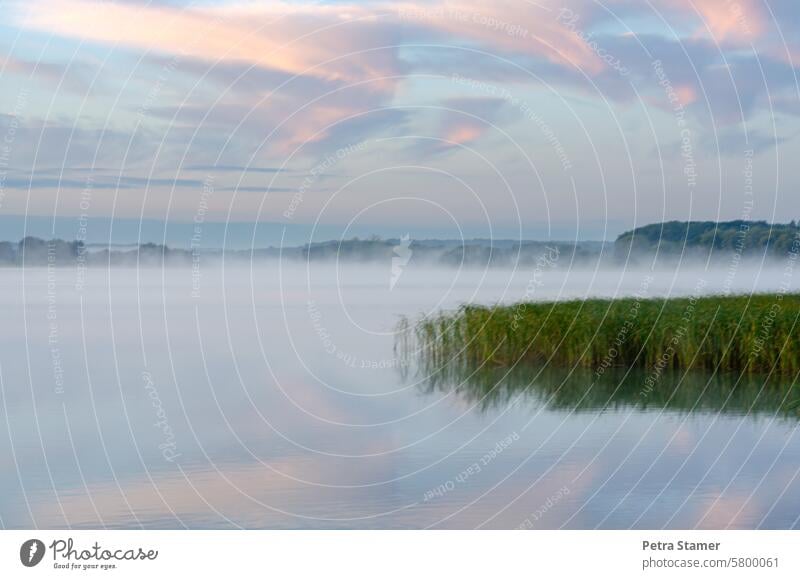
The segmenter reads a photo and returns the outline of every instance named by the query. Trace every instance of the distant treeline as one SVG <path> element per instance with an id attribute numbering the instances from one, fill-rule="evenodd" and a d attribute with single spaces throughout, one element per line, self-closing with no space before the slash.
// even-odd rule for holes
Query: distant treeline
<path id="1" fill-rule="evenodd" d="M 673 221 L 648 225 L 621 234 L 616 240 L 614 253 L 617 259 L 623 259 L 629 254 L 635 257 L 644 254 L 653 255 L 657 252 L 670 255 L 708 256 L 711 252 L 736 253 L 744 255 L 782 257 L 791 252 L 800 253 L 800 228 L 795 221 L 785 224 L 771 224 L 764 221 L 735 220 L 726 222 L 700 221 Z"/>
<path id="2" fill-rule="evenodd" d="M 147 243 L 139 245 L 132 249 L 98 249 L 77 241 L 70 242 L 59 239 L 45 240 L 35 237 L 26 237 L 17 243 L 9 242 L 0 242 L 0 265 L 8 266 L 19 265 L 50 265 L 61 266 L 79 264 L 131 264 L 153 262 L 161 262 L 172 257 L 183 260 L 191 260 L 191 252 L 180 251 L 176 252 L 162 245 Z"/>
<path id="3" fill-rule="evenodd" d="M 422 263 L 452 266 L 530 266 L 547 259 L 548 267 L 559 267 L 595 259 L 607 245 L 599 242 L 585 242 L 573 243 L 474 239 L 465 241 L 439 240 L 383 239 L 377 237 L 306 244 L 299 247 L 278 248 L 272 247 L 252 250 L 180 249 L 152 243 L 123 247 L 88 245 L 78 241 L 46 240 L 34 237 L 27 237 L 17 243 L 0 242 L 0 265 L 53 265 L 62 266 L 74 264 L 96 265 L 117 264 L 122 265 L 191 264 L 203 259 L 249 260 L 282 259 L 309 261 L 335 261 L 388 264 L 397 259 L 410 263 Z"/>
<path id="4" fill-rule="evenodd" d="M 171 248 L 163 244 L 147 243 L 131 246 L 108 246 L 88 245 L 78 241 L 69 242 L 61 239 L 44 240 L 36 237 L 26 237 L 17 243 L 9 242 L 0 242 L 0 264 L 5 266 L 22 265 L 40 266 L 49 265 L 61 266 L 76 265 L 147 265 L 170 264 L 190 264 L 202 258 L 217 258 L 223 256 L 223 250 L 191 250 Z M 281 252 L 275 248 L 253 250 L 224 251 L 224 256 L 232 258 L 258 258 L 277 257 Z M 300 257 L 299 247 L 283 251 L 293 257 Z"/>
<path id="5" fill-rule="evenodd" d="M 596 259 L 607 246 L 601 242 L 551 242 L 479 239 L 461 240 L 429 240 L 385 239 L 374 237 L 366 240 L 357 238 L 346 240 L 309 244 L 300 249 L 301 257 L 310 260 L 338 259 L 347 261 L 382 262 L 393 259 L 407 259 L 411 262 L 457 266 L 532 266 L 545 258 L 552 268 Z"/>
<path id="6" fill-rule="evenodd" d="M 627 263 L 658 254 L 660 258 L 707 257 L 711 251 L 749 256 L 784 256 L 790 252 L 800 253 L 800 227 L 794 222 L 787 224 L 769 224 L 763 221 L 739 221 L 725 222 L 670 222 L 647 225 L 622 234 L 613 244 L 593 241 L 563 242 L 475 239 L 464 240 L 384 239 L 376 237 L 312 243 L 298 247 L 247 249 L 181 249 L 153 243 L 125 247 L 86 245 L 79 241 L 49 240 L 27 237 L 17 243 L 0 241 L 0 265 L 44 265 L 51 263 L 61 266 L 75 262 L 88 264 L 189 264 L 208 258 L 255 260 L 282 258 L 292 260 L 388 263 L 400 259 L 403 263 L 475 267 L 535 267 L 545 259 L 548 268 L 567 268 L 603 259 L 606 264 Z"/>

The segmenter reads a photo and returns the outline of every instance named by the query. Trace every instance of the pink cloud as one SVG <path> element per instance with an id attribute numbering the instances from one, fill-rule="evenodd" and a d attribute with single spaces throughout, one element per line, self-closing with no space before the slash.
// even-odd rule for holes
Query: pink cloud
<path id="1" fill-rule="evenodd" d="M 462 0 L 427 4 L 393 3 L 344 4 L 326 5 L 277 2 L 257 5 L 208 7 L 187 9 L 173 7 L 116 3 L 98 3 L 86 0 L 47 0 L 21 9 L 16 20 L 20 26 L 85 40 L 212 61 L 238 61 L 269 69 L 333 80 L 355 81 L 368 77 L 388 76 L 398 72 L 396 34 L 401 29 L 442 33 L 456 42 L 466 41 L 477 43 L 490 53 L 497 51 L 542 56 L 563 66 L 579 67 L 595 74 L 604 68 L 603 63 L 580 36 L 565 28 L 559 16 L 563 2 L 541 0 L 536 4 L 523 3 L 518 0 Z"/>
<path id="2" fill-rule="evenodd" d="M 281 126 L 269 148 L 286 153 L 303 144 L 325 141 L 335 123 L 390 103 L 404 69 L 399 55 L 404 33 L 413 40 L 430 35 L 481 46 L 488 52 L 539 55 L 567 67 L 579 67 L 597 73 L 603 66 L 579 36 L 566 29 L 557 19 L 557 5 L 549 0 L 550 7 L 522 4 L 516 0 L 462 0 L 429 5 L 387 3 L 319 5 L 278 2 L 268 4 L 190 8 L 119 3 L 98 3 L 85 0 L 50 0 L 18 8 L 17 25 L 63 36 L 151 53 L 176 55 L 189 60 L 209 62 L 209 69 L 229 62 L 323 81 L 311 92 L 292 85 L 262 101 L 259 94 L 238 107 L 244 112 L 252 110 L 252 120 L 264 127 Z M 462 126 L 449 132 L 451 140 L 462 143 L 476 139 L 484 129 L 476 126 Z M 327 82 L 332 92 L 346 85 L 358 85 L 345 93 L 351 98 L 325 94 Z M 435 10 L 433 16 L 420 10 Z"/>
<path id="3" fill-rule="evenodd" d="M 375 35 L 370 29 L 376 22 L 365 9 L 345 6 L 305 8 L 301 5 L 276 2 L 257 8 L 226 7 L 195 9 L 110 3 L 97 3 L 84 0 L 48 0 L 29 7 L 20 16 L 19 25 L 73 38 L 148 51 L 172 54 L 214 62 L 234 61 L 293 74 L 301 74 L 331 80 L 355 81 L 368 77 L 391 75 L 397 71 L 393 60 L 378 53 L 363 52 L 375 44 Z M 360 33 L 354 35 L 352 27 L 357 20 Z"/>
<path id="4" fill-rule="evenodd" d="M 468 123 L 462 124 L 462 125 L 450 127 L 441 137 L 450 144 L 460 145 L 469 143 L 476 140 L 485 132 L 485 128 Z"/>
<path id="5" fill-rule="evenodd" d="M 427 4 L 416 4 L 410 3 L 396 4 L 398 17 L 421 27 L 443 32 L 455 39 L 464 39 L 480 43 L 488 53 L 499 52 L 502 59 L 505 53 L 511 53 L 541 56 L 559 65 L 571 68 L 576 67 L 593 74 L 599 73 L 605 68 L 604 64 L 577 31 L 565 26 L 564 16 L 567 4 L 562 0 L 543 0 L 533 3 L 516 0 L 457 0 Z"/>
<path id="6" fill-rule="evenodd" d="M 667 7 L 679 11 L 685 11 L 702 19 L 703 24 L 696 32 L 697 36 L 703 38 L 708 37 L 709 30 L 715 42 L 731 42 L 736 43 L 754 41 L 763 35 L 765 27 L 765 17 L 757 0 L 666 0 Z"/>
<path id="7" fill-rule="evenodd" d="M 675 94 L 679 101 L 682 106 L 686 106 L 696 101 L 697 97 L 697 93 L 695 89 L 692 85 L 686 84 L 678 85 L 674 87 Z"/>
<path id="8" fill-rule="evenodd" d="M 311 82 L 290 84 L 265 99 L 266 90 L 236 94 L 235 111 L 242 114 L 266 137 L 274 127 L 280 127 L 270 138 L 270 149 L 288 153 L 301 144 L 325 142 L 339 121 L 391 105 L 410 64 L 403 61 L 403 44 L 428 43 L 481 50 L 501 60 L 519 55 L 543 58 L 562 69 L 598 75 L 608 68 L 587 39 L 594 21 L 588 0 L 537 0 L 531 3 L 518 0 L 458 0 L 424 3 L 374 1 L 361 4 L 310 4 L 282 2 L 190 8 L 122 3 L 99 3 L 86 0 L 45 0 L 9 10 L 15 25 L 57 35 L 150 53 L 177 55 L 195 63 L 208 63 L 209 70 L 232 64 L 272 71 Z M 689 15 L 694 25 L 699 17 L 704 21 L 703 34 L 710 32 L 720 41 L 732 42 L 763 34 L 764 18 L 756 0 L 658 0 L 662 9 L 676 16 Z M 476 140 L 484 129 L 464 124 L 442 128 L 440 134 L 460 144 Z M 692 85 L 675 85 L 676 96 L 684 106 L 697 101 L 697 94 Z M 474 76 L 479 79 L 486 70 L 477 70 Z M 630 0 L 618 0 L 616 4 L 631 4 Z"/>

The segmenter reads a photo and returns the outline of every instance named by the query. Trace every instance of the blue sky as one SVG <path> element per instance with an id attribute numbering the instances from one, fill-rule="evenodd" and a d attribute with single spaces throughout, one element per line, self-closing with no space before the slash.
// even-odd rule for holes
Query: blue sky
<path id="1" fill-rule="evenodd" d="M 446 237 L 470 236 L 611 238 L 627 227 L 668 219 L 761 219 L 783 221 L 800 218 L 798 151 L 800 6 L 792 0 L 522 0 L 430 2 L 98 2 L 57 0 L 0 3 L 0 146 L 0 216 L 66 219 L 259 222 L 326 231 L 396 234 L 405 230 Z"/>

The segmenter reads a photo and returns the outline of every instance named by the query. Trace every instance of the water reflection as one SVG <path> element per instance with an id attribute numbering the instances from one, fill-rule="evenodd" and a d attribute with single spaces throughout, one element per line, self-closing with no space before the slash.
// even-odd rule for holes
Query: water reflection
<path id="1" fill-rule="evenodd" d="M 792 385 L 750 377 L 663 374 L 646 397 L 638 394 L 649 376 L 614 372 L 595 381 L 591 372 L 520 369 L 506 376 L 499 368 L 478 376 L 438 374 L 420 386 L 413 371 L 405 381 L 394 366 L 349 363 L 350 356 L 378 362 L 392 357 L 393 328 L 399 314 L 412 316 L 435 307 L 452 280 L 431 275 L 409 290 L 402 287 L 416 278 L 405 276 L 389 298 L 385 275 L 373 283 L 340 283 L 333 271 L 328 286 L 315 285 L 313 300 L 336 351 L 332 355 L 309 314 L 306 272 L 285 272 L 283 280 L 267 269 L 252 283 L 248 272 L 228 272 L 223 284 L 205 268 L 202 299 L 191 302 L 191 272 L 116 272 L 90 271 L 82 295 L 73 290 L 69 272 L 60 272 L 57 307 L 63 391 L 54 381 L 45 272 L 5 272 L 0 302 L 7 313 L 0 336 L 0 458 L 0 525 L 9 528 L 121 527 L 126 528 L 590 528 L 797 527 L 800 510 L 800 455 Z M 441 308 L 469 299 L 474 285 L 470 279 Z"/>
<path id="2" fill-rule="evenodd" d="M 683 413 L 720 413 L 728 415 L 773 416 L 795 421 L 800 415 L 800 391 L 795 380 L 748 374 L 668 370 L 656 373 L 634 368 L 616 368 L 600 373 L 584 368 L 568 369 L 520 366 L 513 368 L 473 369 L 449 366 L 436 368 L 426 367 L 422 373 L 421 388 L 424 392 L 454 393 L 485 411 L 496 410 L 512 403 L 525 403 L 554 410 L 567 410 L 575 412 L 592 412 L 623 409 Z"/>

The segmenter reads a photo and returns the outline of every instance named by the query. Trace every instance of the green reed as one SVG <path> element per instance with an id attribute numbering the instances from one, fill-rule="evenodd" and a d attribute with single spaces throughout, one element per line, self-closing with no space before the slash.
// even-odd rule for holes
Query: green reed
<path id="1" fill-rule="evenodd" d="M 414 352 L 428 369 L 455 365 L 467 368 L 508 367 L 523 364 L 592 368 L 599 374 L 613 367 L 639 367 L 659 370 L 696 369 L 791 375 L 800 370 L 800 294 L 762 294 L 749 296 L 712 296 L 657 299 L 598 299 L 488 306 L 464 305 L 457 310 L 423 318 L 414 325 L 402 320 L 405 352 Z"/>

